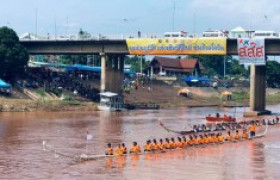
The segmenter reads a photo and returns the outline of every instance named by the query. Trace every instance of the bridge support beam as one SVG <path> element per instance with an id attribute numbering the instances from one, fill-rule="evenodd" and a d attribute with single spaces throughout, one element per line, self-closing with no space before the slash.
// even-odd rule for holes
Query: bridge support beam
<path id="1" fill-rule="evenodd" d="M 266 107 L 266 66 L 261 66 L 251 65 L 250 73 L 250 111 L 244 113 L 244 117 L 252 117 L 267 114 L 271 114 L 271 112 L 265 109 Z"/>
<path id="2" fill-rule="evenodd" d="M 101 92 L 109 91 L 110 92 L 117 93 L 120 95 L 122 95 L 123 90 L 124 70 L 124 56 L 122 55 L 108 55 L 107 58 L 107 64 L 106 61 L 106 55 L 104 54 L 100 54 L 101 56 Z"/>
<path id="3" fill-rule="evenodd" d="M 101 75 L 100 84 L 101 82 L 100 92 L 105 92 L 106 88 L 106 57 L 105 53 L 100 53 L 101 59 Z"/>

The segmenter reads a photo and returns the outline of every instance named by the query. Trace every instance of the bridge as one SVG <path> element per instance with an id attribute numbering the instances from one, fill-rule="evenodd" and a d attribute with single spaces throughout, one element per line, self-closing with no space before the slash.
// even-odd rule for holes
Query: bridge
<path id="1" fill-rule="evenodd" d="M 21 44 L 25 46 L 30 55 L 64 55 L 68 54 L 79 55 L 99 54 L 101 58 L 101 92 L 108 91 L 119 93 L 122 93 L 122 86 L 124 63 L 124 56 L 129 54 L 126 42 L 126 40 L 110 40 L 104 39 L 102 40 L 31 40 L 33 41 L 25 40 L 21 41 Z M 254 116 L 271 113 L 266 110 L 265 96 L 266 92 L 266 66 L 259 66 L 251 65 L 250 84 L 250 111 L 244 113 L 244 116 Z M 275 56 L 280 55 L 280 39 L 265 39 L 265 54 Z M 227 55 L 238 55 L 237 44 L 237 39 L 227 39 Z M 107 67 L 106 64 L 106 58 L 107 60 Z"/>
<path id="2" fill-rule="evenodd" d="M 24 40 L 20 43 L 25 46 L 30 55 L 68 55 L 66 54 L 81 55 L 98 54 L 101 52 L 108 54 L 117 54 L 128 55 L 129 53 L 127 47 L 126 40 Z M 280 55 L 280 39 L 266 39 L 265 42 L 266 51 L 266 55 Z M 227 39 L 227 55 L 237 55 L 237 39 Z"/>

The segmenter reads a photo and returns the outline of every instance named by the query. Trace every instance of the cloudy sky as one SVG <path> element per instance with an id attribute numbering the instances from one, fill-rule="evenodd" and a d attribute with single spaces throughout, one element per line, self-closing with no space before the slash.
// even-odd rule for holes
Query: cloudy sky
<path id="1" fill-rule="evenodd" d="M 225 29 L 229 30 L 242 25 L 245 29 L 266 30 L 270 29 L 280 32 L 280 9 L 279 0 L 182 0 L 85 0 L 0 0 L 0 26 L 10 26 L 20 35 L 26 32 L 36 32 L 36 9 L 37 11 L 37 28 L 38 34 L 45 35 L 48 33 L 55 34 L 55 23 L 57 34 L 76 34 L 80 28 L 81 28 L 93 34 L 105 34 L 112 35 L 126 33 L 124 34 L 134 33 L 139 30 L 145 34 L 153 33 L 160 34 L 167 31 L 172 31 L 173 27 L 173 12 L 175 12 L 174 21 L 175 31 L 185 30 L 191 33 L 195 32 L 198 33 L 210 29 L 214 30 L 219 29 Z"/>

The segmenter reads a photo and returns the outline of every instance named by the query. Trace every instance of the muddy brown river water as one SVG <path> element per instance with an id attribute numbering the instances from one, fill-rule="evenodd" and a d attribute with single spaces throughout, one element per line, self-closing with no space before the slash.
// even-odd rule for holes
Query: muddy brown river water
<path id="1" fill-rule="evenodd" d="M 145 111 L 131 111 L 119 113 L 97 112 L 89 112 L 85 113 L 73 112 L 54 113 L 50 112 L 16 113 L 0 113 L 0 179 L 107 179 L 126 179 L 130 180 L 139 179 L 216 179 L 280 179 L 280 126 L 270 126 L 266 136 L 258 139 L 236 143 L 228 143 L 220 145 L 210 145 L 198 148 L 192 148 L 159 154 L 150 154 L 139 156 L 117 157 L 77 163 L 70 158 L 57 155 L 48 151 L 43 151 L 42 141 L 46 140 L 50 146 L 58 152 L 72 156 L 84 153 L 97 154 L 103 154 L 107 142 L 115 143 L 126 142 L 129 147 L 132 141 L 137 141 L 142 145 L 148 139 L 155 138 L 176 137 L 176 135 L 167 132 L 159 126 L 158 119 L 160 119 L 169 127 L 180 130 L 187 129 L 190 125 L 198 123 L 205 123 L 204 116 L 210 113 L 221 112 L 234 115 L 235 109 L 202 108 L 188 109 Z M 280 105 L 267 107 L 274 112 L 279 112 Z M 86 131 L 93 135 L 93 139 L 86 143 Z M 236 116 L 240 117 L 243 112 L 243 108 L 236 108 Z"/>

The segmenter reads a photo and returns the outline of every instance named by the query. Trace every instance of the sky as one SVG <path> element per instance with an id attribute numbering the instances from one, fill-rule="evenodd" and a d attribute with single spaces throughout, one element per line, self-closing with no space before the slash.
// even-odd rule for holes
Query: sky
<path id="1" fill-rule="evenodd" d="M 94 35 L 102 34 L 107 35 L 134 34 L 139 30 L 144 34 L 162 34 L 168 31 L 173 31 L 173 21 L 174 23 L 174 31 L 179 31 L 184 30 L 191 34 L 196 33 L 201 33 L 206 30 L 230 30 L 238 26 L 242 26 L 246 29 L 259 30 L 269 30 L 280 31 L 280 11 L 279 0 L 0 0 L 0 26 L 8 26 L 14 29 L 20 35 L 27 32 L 36 33 L 36 21 L 37 23 L 37 34 L 42 36 L 48 33 L 51 35 L 57 34 L 62 35 L 77 34 L 80 28 Z M 173 12 L 174 14 L 174 22 L 173 19 Z"/>

